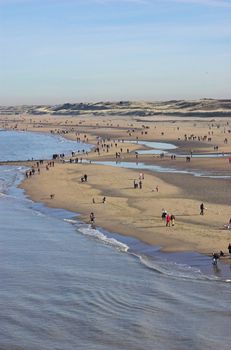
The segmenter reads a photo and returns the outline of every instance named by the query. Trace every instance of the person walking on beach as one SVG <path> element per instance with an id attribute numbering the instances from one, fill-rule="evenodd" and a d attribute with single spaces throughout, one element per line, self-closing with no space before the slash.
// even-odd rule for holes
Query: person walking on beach
<path id="1" fill-rule="evenodd" d="M 203 203 L 201 203 L 200 206 L 200 215 L 204 215 L 204 210 L 205 208 Z"/>
<path id="2" fill-rule="evenodd" d="M 229 243 L 228 248 L 228 250 L 231 258 L 231 243 Z"/>
<path id="3" fill-rule="evenodd" d="M 142 189 L 142 181 L 140 179 L 139 184 L 139 188 Z"/>
<path id="4" fill-rule="evenodd" d="M 171 225 L 174 226 L 175 222 L 175 217 L 172 213 L 170 217 L 171 223 Z"/>
<path id="5" fill-rule="evenodd" d="M 170 227 L 170 223 L 171 219 L 170 214 L 167 214 L 166 217 L 166 227 Z"/>
<path id="6" fill-rule="evenodd" d="M 230 217 L 229 223 L 228 227 L 229 226 L 230 229 L 231 227 L 231 219 Z"/>
<path id="7" fill-rule="evenodd" d="M 133 184 L 134 182 L 134 189 L 138 188 L 138 184 L 136 180 L 134 180 Z"/>
<path id="8" fill-rule="evenodd" d="M 162 209 L 162 213 L 161 217 L 163 221 L 166 219 L 167 211 L 164 209 Z"/>

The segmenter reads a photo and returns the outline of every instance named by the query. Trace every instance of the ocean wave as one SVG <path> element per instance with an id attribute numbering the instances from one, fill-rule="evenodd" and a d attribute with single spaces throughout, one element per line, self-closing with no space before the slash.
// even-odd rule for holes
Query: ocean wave
<path id="1" fill-rule="evenodd" d="M 158 260 L 150 259 L 149 257 L 145 256 L 138 256 L 139 259 L 142 264 L 146 267 L 160 274 L 170 277 L 178 279 L 178 278 L 182 279 L 199 280 L 208 280 L 217 281 L 221 280 L 218 277 L 210 275 L 206 275 L 201 272 L 200 269 L 198 269 L 189 265 L 184 264 L 180 264 L 175 262 L 163 260 Z"/>
<path id="2" fill-rule="evenodd" d="M 65 222 L 68 222 L 72 224 L 76 224 L 79 222 L 77 220 L 71 219 L 64 219 Z"/>
<path id="3" fill-rule="evenodd" d="M 111 238 L 106 235 L 98 229 L 97 228 L 93 228 L 89 225 L 83 224 L 84 225 L 80 225 L 80 222 L 74 219 L 64 219 L 64 221 L 68 222 L 77 226 L 79 232 L 85 235 L 103 242 L 103 244 L 112 246 L 119 250 L 123 252 L 127 252 L 129 250 L 129 246 L 121 242 L 114 238 Z"/>
<path id="4" fill-rule="evenodd" d="M 73 219 L 64 219 L 64 221 L 68 222 L 75 225 L 80 233 L 91 238 L 101 241 L 103 244 L 111 246 L 136 258 L 144 267 L 149 269 L 158 274 L 175 279 L 201 281 L 209 281 L 224 282 L 231 283 L 231 280 L 225 280 L 217 276 L 205 274 L 198 268 L 189 265 L 155 257 L 140 253 L 138 250 L 133 250 L 133 248 L 122 242 L 117 239 L 109 237 L 103 232 L 96 228 L 93 228 L 89 225 L 84 224 L 77 220 Z"/>
<path id="5" fill-rule="evenodd" d="M 114 238 L 107 237 L 106 235 L 99 230 L 97 229 L 95 229 L 90 226 L 85 227 L 85 226 L 83 227 L 78 227 L 78 231 L 79 231 L 83 234 L 99 240 L 103 242 L 105 245 L 109 245 L 114 247 L 119 250 L 123 252 L 127 252 L 129 248 L 129 246 L 119 241 Z"/>

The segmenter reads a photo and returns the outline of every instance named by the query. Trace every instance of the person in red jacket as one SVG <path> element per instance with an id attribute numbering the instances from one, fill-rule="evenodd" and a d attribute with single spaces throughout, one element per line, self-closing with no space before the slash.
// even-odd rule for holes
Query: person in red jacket
<path id="1" fill-rule="evenodd" d="M 170 227 L 170 223 L 171 219 L 170 214 L 167 214 L 166 217 L 166 228 L 167 226 Z"/>

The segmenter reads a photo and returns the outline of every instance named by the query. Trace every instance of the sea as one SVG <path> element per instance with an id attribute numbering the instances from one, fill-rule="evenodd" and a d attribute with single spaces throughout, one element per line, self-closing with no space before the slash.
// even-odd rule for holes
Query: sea
<path id="1" fill-rule="evenodd" d="M 124 237 L 115 232 L 108 232 L 99 227 L 94 229 L 79 220 L 77 214 L 60 209 L 50 209 L 39 203 L 32 202 L 18 186 L 23 179 L 26 169 L 21 166 L 14 166 L 9 164 L 0 166 L 0 350 L 175 350 L 229 350 L 231 341 L 230 325 L 231 315 L 231 272 L 230 265 L 219 262 L 217 267 L 213 267 L 210 257 L 192 252 L 168 254 L 161 252 L 161 247 L 148 246 L 130 237 Z M 53 153 L 63 153 L 88 151 L 92 146 L 71 141 L 52 135 L 0 130 L 0 160 L 43 159 L 51 157 Z"/>

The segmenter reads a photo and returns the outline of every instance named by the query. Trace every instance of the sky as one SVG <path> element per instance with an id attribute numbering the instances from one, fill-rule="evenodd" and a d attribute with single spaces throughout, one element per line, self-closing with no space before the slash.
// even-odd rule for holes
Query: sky
<path id="1" fill-rule="evenodd" d="M 155 101 L 175 99 L 221 98 L 231 98 L 231 0 L 0 0 L 0 105 L 37 104 L 51 104 L 98 101 L 139 100 Z"/>

